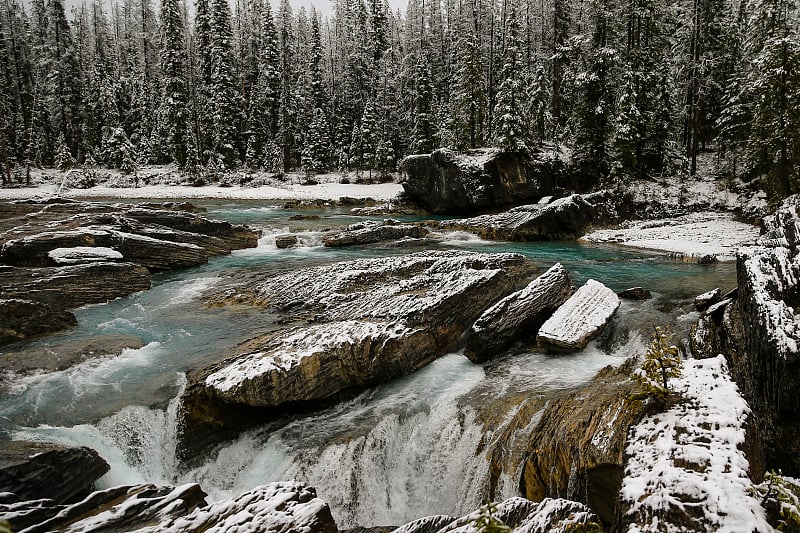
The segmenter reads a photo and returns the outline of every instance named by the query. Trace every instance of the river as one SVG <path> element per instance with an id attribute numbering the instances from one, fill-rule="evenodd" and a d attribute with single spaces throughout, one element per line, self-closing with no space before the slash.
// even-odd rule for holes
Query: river
<path id="1" fill-rule="evenodd" d="M 408 253 L 416 249 L 381 246 L 329 249 L 321 246 L 321 230 L 360 221 L 339 208 L 300 212 L 246 202 L 196 201 L 208 209 L 207 216 L 251 225 L 265 230 L 258 247 L 211 259 L 206 266 L 156 276 L 152 290 L 75 311 L 80 325 L 68 332 L 6 347 L 15 352 L 52 348 L 64 342 L 110 335 L 130 335 L 142 340 L 143 348 L 127 349 L 117 356 L 89 360 L 61 372 L 9 377 L 0 395 L 0 429 L 6 437 L 50 440 L 95 448 L 111 465 L 111 470 L 99 483 L 99 487 L 145 482 L 164 484 L 199 482 L 213 500 L 230 496 L 266 482 L 294 478 L 308 481 L 331 506 L 339 527 L 397 525 L 428 514 L 462 514 L 475 508 L 487 494 L 488 464 L 485 458 L 485 446 L 527 397 L 544 401 L 588 381 L 600 368 L 644 351 L 652 325 L 671 324 L 676 332 L 684 333 L 696 317 L 691 304 L 694 296 L 718 285 L 724 289 L 735 286 L 735 264 L 701 265 L 673 262 L 660 255 L 611 246 L 580 245 L 572 242 L 518 243 L 487 242 L 463 233 L 445 233 L 440 247 L 490 252 L 518 252 L 532 258 L 543 270 L 559 260 L 572 274 L 576 285 L 592 277 L 617 290 L 639 285 L 653 291 L 654 299 L 644 302 L 624 301 L 607 330 L 581 354 L 552 356 L 521 345 L 483 365 L 473 365 L 461 354 L 448 354 L 421 371 L 367 391 L 356 398 L 319 413 L 298 418 L 285 426 L 258 428 L 225 445 L 201 465 L 185 471 L 175 459 L 177 402 L 190 370 L 232 350 L 268 318 L 256 311 L 203 308 L 197 297 L 240 267 L 280 271 L 350 259 Z M 516 473 L 512 467 L 501 476 L 494 498 L 516 495 Z M 274 236 L 290 229 L 300 233 L 300 248 L 278 250 Z M 320 216 L 314 220 L 292 221 L 288 217 L 299 214 Z"/>

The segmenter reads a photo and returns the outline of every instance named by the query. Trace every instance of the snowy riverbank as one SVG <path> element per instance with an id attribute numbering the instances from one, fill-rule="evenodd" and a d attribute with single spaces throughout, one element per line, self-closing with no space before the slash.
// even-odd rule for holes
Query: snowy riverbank
<path id="1" fill-rule="evenodd" d="M 596 230 L 582 237 L 579 241 L 595 243 L 612 243 L 637 248 L 667 252 L 677 258 L 689 261 L 707 262 L 711 260 L 724 261 L 731 261 L 735 259 L 736 250 L 741 246 L 753 243 L 759 234 L 759 227 L 733 220 L 733 214 L 705 212 L 690 214 L 673 218 L 653 220 L 636 220 L 624 222 L 618 228 Z"/>

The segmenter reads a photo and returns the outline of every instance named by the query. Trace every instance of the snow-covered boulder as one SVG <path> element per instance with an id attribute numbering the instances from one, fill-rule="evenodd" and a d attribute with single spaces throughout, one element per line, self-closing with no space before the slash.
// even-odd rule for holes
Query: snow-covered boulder
<path id="1" fill-rule="evenodd" d="M 464 354 L 474 362 L 482 362 L 506 348 L 522 337 L 534 337 L 540 325 L 561 305 L 569 298 L 573 289 L 569 274 L 559 262 L 530 283 L 525 288 L 502 299 L 482 314 L 469 330 Z"/>
<path id="2" fill-rule="evenodd" d="M 525 201 L 551 194 L 558 183 L 565 167 L 559 152 L 550 146 L 530 155 L 508 152 L 493 148 L 484 148 L 457 152 L 446 149 L 439 149 L 430 154 L 413 155 L 405 158 L 401 164 L 404 178 L 401 183 L 407 195 L 415 201 L 436 213 L 467 213 L 521 203 Z"/>
<path id="3" fill-rule="evenodd" d="M 537 340 L 550 349 L 568 352 L 582 350 L 595 335 L 605 326 L 620 304 L 620 300 L 616 293 L 601 283 L 590 279 L 563 304 L 555 312 L 541 327 L 537 336 Z"/>
<path id="4" fill-rule="evenodd" d="M 277 314 L 281 321 L 304 325 L 252 334 L 254 338 L 233 355 L 192 374 L 182 401 L 183 420 L 181 446 L 184 457 L 196 456 L 206 445 L 234 435 L 252 420 L 304 405 L 306 409 L 334 401 L 348 393 L 413 372 L 440 356 L 461 348 L 463 335 L 486 308 L 515 289 L 519 277 L 532 273 L 532 265 L 519 254 L 485 254 L 456 251 L 420 252 L 403 256 L 350 261 L 255 279 L 227 288 L 217 288 L 221 293 L 210 297 L 210 305 L 251 304 Z"/>
<path id="5" fill-rule="evenodd" d="M 623 454 L 629 428 L 644 416 L 647 405 L 641 401 L 633 398 L 638 386 L 631 378 L 631 373 L 637 364 L 634 358 L 618 368 L 606 367 L 586 386 L 548 404 L 541 416 L 526 447 L 529 453 L 524 461 L 520 487 L 524 496 L 535 501 L 548 497 L 564 497 L 586 504 L 608 524 L 613 523 L 616 513 L 617 494 L 623 475 Z"/>
<path id="6" fill-rule="evenodd" d="M 475 233 L 485 239 L 523 241 L 574 239 L 582 235 L 592 226 L 609 224 L 619 220 L 618 206 L 619 201 L 610 191 L 602 191 L 591 194 L 575 194 L 554 200 L 546 204 L 535 204 L 519 206 L 497 214 L 476 216 L 471 218 L 440 222 L 439 226 L 445 229 L 463 230 Z"/>
<path id="7" fill-rule="evenodd" d="M 724 355 L 709 359 L 686 361 L 682 376 L 674 381 L 674 388 L 683 398 L 666 412 L 647 416 L 633 428 L 625 450 L 626 465 L 620 493 L 621 515 L 620 531 L 637 532 L 733 531 L 764 532 L 775 531 L 767 522 L 765 512 L 758 499 L 750 491 L 752 482 L 748 475 L 749 463 L 744 451 L 747 446 L 746 424 L 750 414 L 749 408 L 729 374 Z"/>
<path id="8" fill-rule="evenodd" d="M 406 238 L 422 238 L 428 235 L 429 231 L 421 226 L 409 224 L 403 224 L 390 220 L 382 222 L 365 222 L 352 225 L 344 231 L 330 233 L 322 238 L 325 247 L 338 247 L 369 244 Z"/>

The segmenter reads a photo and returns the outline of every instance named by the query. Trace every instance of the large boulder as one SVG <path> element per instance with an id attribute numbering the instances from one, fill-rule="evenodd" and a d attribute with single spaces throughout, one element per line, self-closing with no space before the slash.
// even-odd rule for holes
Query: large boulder
<path id="1" fill-rule="evenodd" d="M 611 191 L 602 191 L 591 194 L 575 194 L 545 203 L 519 206 L 497 214 L 483 215 L 465 219 L 444 221 L 437 225 L 444 229 L 470 231 L 485 239 L 510 241 L 564 240 L 575 239 L 586 233 L 588 229 L 594 226 L 611 224 L 620 220 L 619 201 Z"/>
<path id="2" fill-rule="evenodd" d="M 253 533 L 337 533 L 337 528 L 327 504 L 318 498 L 314 489 L 300 482 L 293 481 L 272 483 L 257 487 L 239 495 L 210 504 L 206 503 L 206 495 L 199 485 L 192 483 L 176 487 L 161 487 L 150 484 L 117 487 L 95 492 L 82 501 L 71 505 L 56 505 L 50 500 L 29 501 L 10 505 L 0 503 L 0 516 L 7 519 L 16 532 L 24 529 L 25 533 L 108 531 L 127 531 L 143 533 L 199 533 L 209 531 L 245 531 Z"/>
<path id="3" fill-rule="evenodd" d="M 465 350 L 465 355 L 474 362 L 478 363 L 487 360 L 523 337 L 534 338 L 539 327 L 550 315 L 570 297 L 573 288 L 568 271 L 558 262 L 546 272 L 528 284 L 525 288 L 506 297 L 487 310 L 472 326 L 468 333 Z"/>
<path id="4" fill-rule="evenodd" d="M 595 337 L 610 319 L 620 304 L 620 300 L 616 293 L 601 283 L 590 279 L 563 304 L 555 312 L 541 327 L 537 336 L 537 340 L 551 350 L 562 352 L 571 352 L 583 349 L 591 339 Z"/>
<path id="5" fill-rule="evenodd" d="M 415 371 L 440 356 L 460 348 L 464 333 L 486 308 L 515 289 L 517 281 L 533 270 L 522 255 L 442 251 L 411 254 L 405 256 L 351 261 L 278 275 L 227 290 L 237 304 L 249 302 L 279 314 L 284 322 L 306 323 L 256 336 L 232 356 L 193 373 L 182 401 L 182 449 L 184 457 L 193 457 L 203 446 L 236 434 L 258 414 L 283 413 L 295 406 L 328 403 L 353 392 Z"/>
<path id="6" fill-rule="evenodd" d="M 37 335 L 62 330 L 78 324 L 77 320 L 72 313 L 62 310 L 53 308 L 44 304 L 27 300 L 11 298 L 13 299 L 0 299 L 0 345 L 11 343 Z"/>
<path id="7" fill-rule="evenodd" d="M 527 447 L 529 453 L 524 462 L 520 488 L 525 497 L 538 502 L 546 497 L 565 498 L 585 503 L 608 524 L 614 523 L 617 503 L 617 494 L 622 482 L 624 469 L 624 452 L 629 429 L 643 418 L 648 407 L 647 403 L 635 398 L 639 386 L 630 376 L 637 363 L 632 358 L 619 368 L 606 367 L 586 386 L 548 404 L 537 424 Z"/>
<path id="8" fill-rule="evenodd" d="M 439 149 L 430 154 L 415 155 L 405 158 L 401 165 L 404 177 L 401 182 L 407 195 L 417 202 L 436 213 L 467 213 L 520 203 L 532 199 L 552 194 L 564 169 L 564 164 L 556 148 L 548 147 L 531 155 L 488 148 L 470 150 L 460 153 L 445 149 Z"/>
<path id="9" fill-rule="evenodd" d="M 72 448 L 55 444 L 23 441 L 6 441 L 0 447 L 0 492 L 13 493 L 16 501 L 39 499 L 48 499 L 58 504 L 72 502 L 90 493 L 96 480 L 109 471 L 109 466 L 95 451 L 85 447 Z"/>

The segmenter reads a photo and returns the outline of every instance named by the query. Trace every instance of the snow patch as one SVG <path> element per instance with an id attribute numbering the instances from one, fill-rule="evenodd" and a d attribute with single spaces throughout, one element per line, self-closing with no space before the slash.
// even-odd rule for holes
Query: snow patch
<path id="1" fill-rule="evenodd" d="M 114 261 L 123 259 L 123 255 L 119 252 L 110 248 L 104 247 L 71 247 L 69 248 L 57 248 L 49 252 L 48 255 L 57 265 L 67 265 L 90 262 Z"/>

